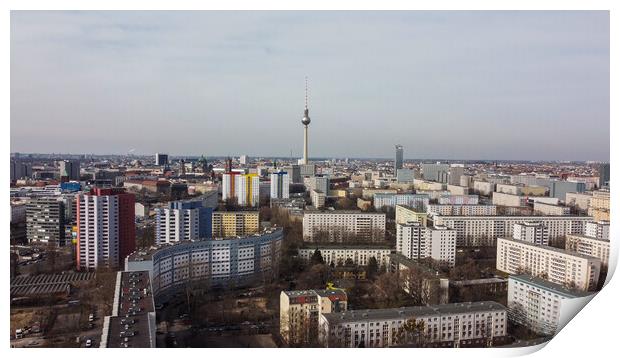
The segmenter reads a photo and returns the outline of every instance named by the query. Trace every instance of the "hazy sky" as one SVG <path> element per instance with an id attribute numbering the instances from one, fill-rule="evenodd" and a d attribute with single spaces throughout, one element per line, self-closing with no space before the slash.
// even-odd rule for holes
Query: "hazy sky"
<path id="1" fill-rule="evenodd" d="M 247 155 L 302 156 L 304 75 L 310 76 L 310 157 L 393 157 L 395 143 L 403 144 L 406 158 L 573 160 L 609 160 L 609 12 L 550 11 L 478 12 L 419 11 L 375 12 L 147 12 L 11 12 L 11 151 L 71 153 L 126 153 L 133 148 L 137 154 L 167 152 L 173 155 Z"/>

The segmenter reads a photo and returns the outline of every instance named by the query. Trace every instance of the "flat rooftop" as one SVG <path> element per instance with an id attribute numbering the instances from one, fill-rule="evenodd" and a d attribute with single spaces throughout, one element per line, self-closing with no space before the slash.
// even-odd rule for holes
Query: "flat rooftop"
<path id="1" fill-rule="evenodd" d="M 506 307 L 494 301 L 483 301 L 479 302 L 454 303 L 450 304 L 425 306 L 416 306 L 384 309 L 362 310 L 354 310 L 337 313 L 332 313 L 324 314 L 324 316 L 330 324 L 344 323 L 360 321 L 375 321 L 391 319 L 407 319 L 413 317 L 417 317 L 440 316 L 473 312 L 488 311 L 506 311 Z"/>
<path id="2" fill-rule="evenodd" d="M 121 272 L 120 293 L 118 299 L 118 311 L 117 315 L 124 317 L 128 315 L 137 314 L 147 312 L 154 312 L 154 299 L 152 295 L 150 279 L 148 271 L 134 271 L 132 272 Z"/>
<path id="3" fill-rule="evenodd" d="M 593 256 L 584 255 L 577 252 L 571 251 L 567 251 L 567 250 L 550 246 L 537 244 L 511 238 L 497 238 L 503 240 L 528 246 L 540 248 L 546 250 L 555 252 L 565 254 L 576 257 L 594 260 L 600 260 Z"/>
<path id="4" fill-rule="evenodd" d="M 108 335 L 107 348 L 151 348 L 151 339 L 155 339 L 155 337 L 150 337 L 149 320 L 148 313 L 143 313 L 129 317 L 119 316 L 109 317 Z"/>
<path id="5" fill-rule="evenodd" d="M 559 284 L 553 283 L 533 276 L 527 275 L 510 275 L 509 278 L 510 279 L 525 283 L 561 295 L 571 298 L 584 297 L 596 294 L 596 292 L 585 292 L 577 290 L 570 289 Z"/>

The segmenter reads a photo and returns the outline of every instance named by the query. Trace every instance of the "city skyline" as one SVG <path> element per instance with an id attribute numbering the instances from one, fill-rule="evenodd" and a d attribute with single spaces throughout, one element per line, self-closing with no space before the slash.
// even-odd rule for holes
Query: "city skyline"
<path id="1" fill-rule="evenodd" d="M 162 152 L 177 155 L 225 154 L 270 157 L 302 157 L 303 132 L 298 123 L 303 115 L 304 76 L 310 76 L 313 119 L 309 142 L 311 157 L 391 158 L 395 143 L 404 145 L 404 158 L 436 158 L 472 160 L 609 161 L 609 12 L 497 12 L 446 11 L 440 12 L 248 12 L 14 12 L 11 23 L 11 152 L 84 152 L 117 154 Z M 71 136 L 63 135 L 77 128 L 88 129 Z"/>

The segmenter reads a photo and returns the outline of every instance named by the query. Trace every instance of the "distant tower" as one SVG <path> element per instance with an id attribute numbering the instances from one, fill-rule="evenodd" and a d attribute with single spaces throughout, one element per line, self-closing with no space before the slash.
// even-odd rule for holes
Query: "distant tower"
<path id="1" fill-rule="evenodd" d="M 395 146 L 396 153 L 395 151 L 395 159 L 394 174 L 396 175 L 397 170 L 403 168 L 403 146 L 399 144 Z"/>
<path id="2" fill-rule="evenodd" d="M 305 103 L 304 116 L 301 121 L 304 126 L 304 147 L 303 160 L 303 164 L 308 164 L 308 126 L 311 121 L 309 116 L 308 101 L 308 89 L 307 76 L 304 83 L 306 83 L 305 90 Z"/>

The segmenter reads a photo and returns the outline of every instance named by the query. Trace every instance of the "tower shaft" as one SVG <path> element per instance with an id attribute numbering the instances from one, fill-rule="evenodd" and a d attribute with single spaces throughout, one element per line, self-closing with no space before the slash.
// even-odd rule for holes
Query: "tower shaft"
<path id="1" fill-rule="evenodd" d="M 303 164 L 308 164 L 308 125 L 305 125 L 304 128 L 304 147 L 303 160 Z"/>

